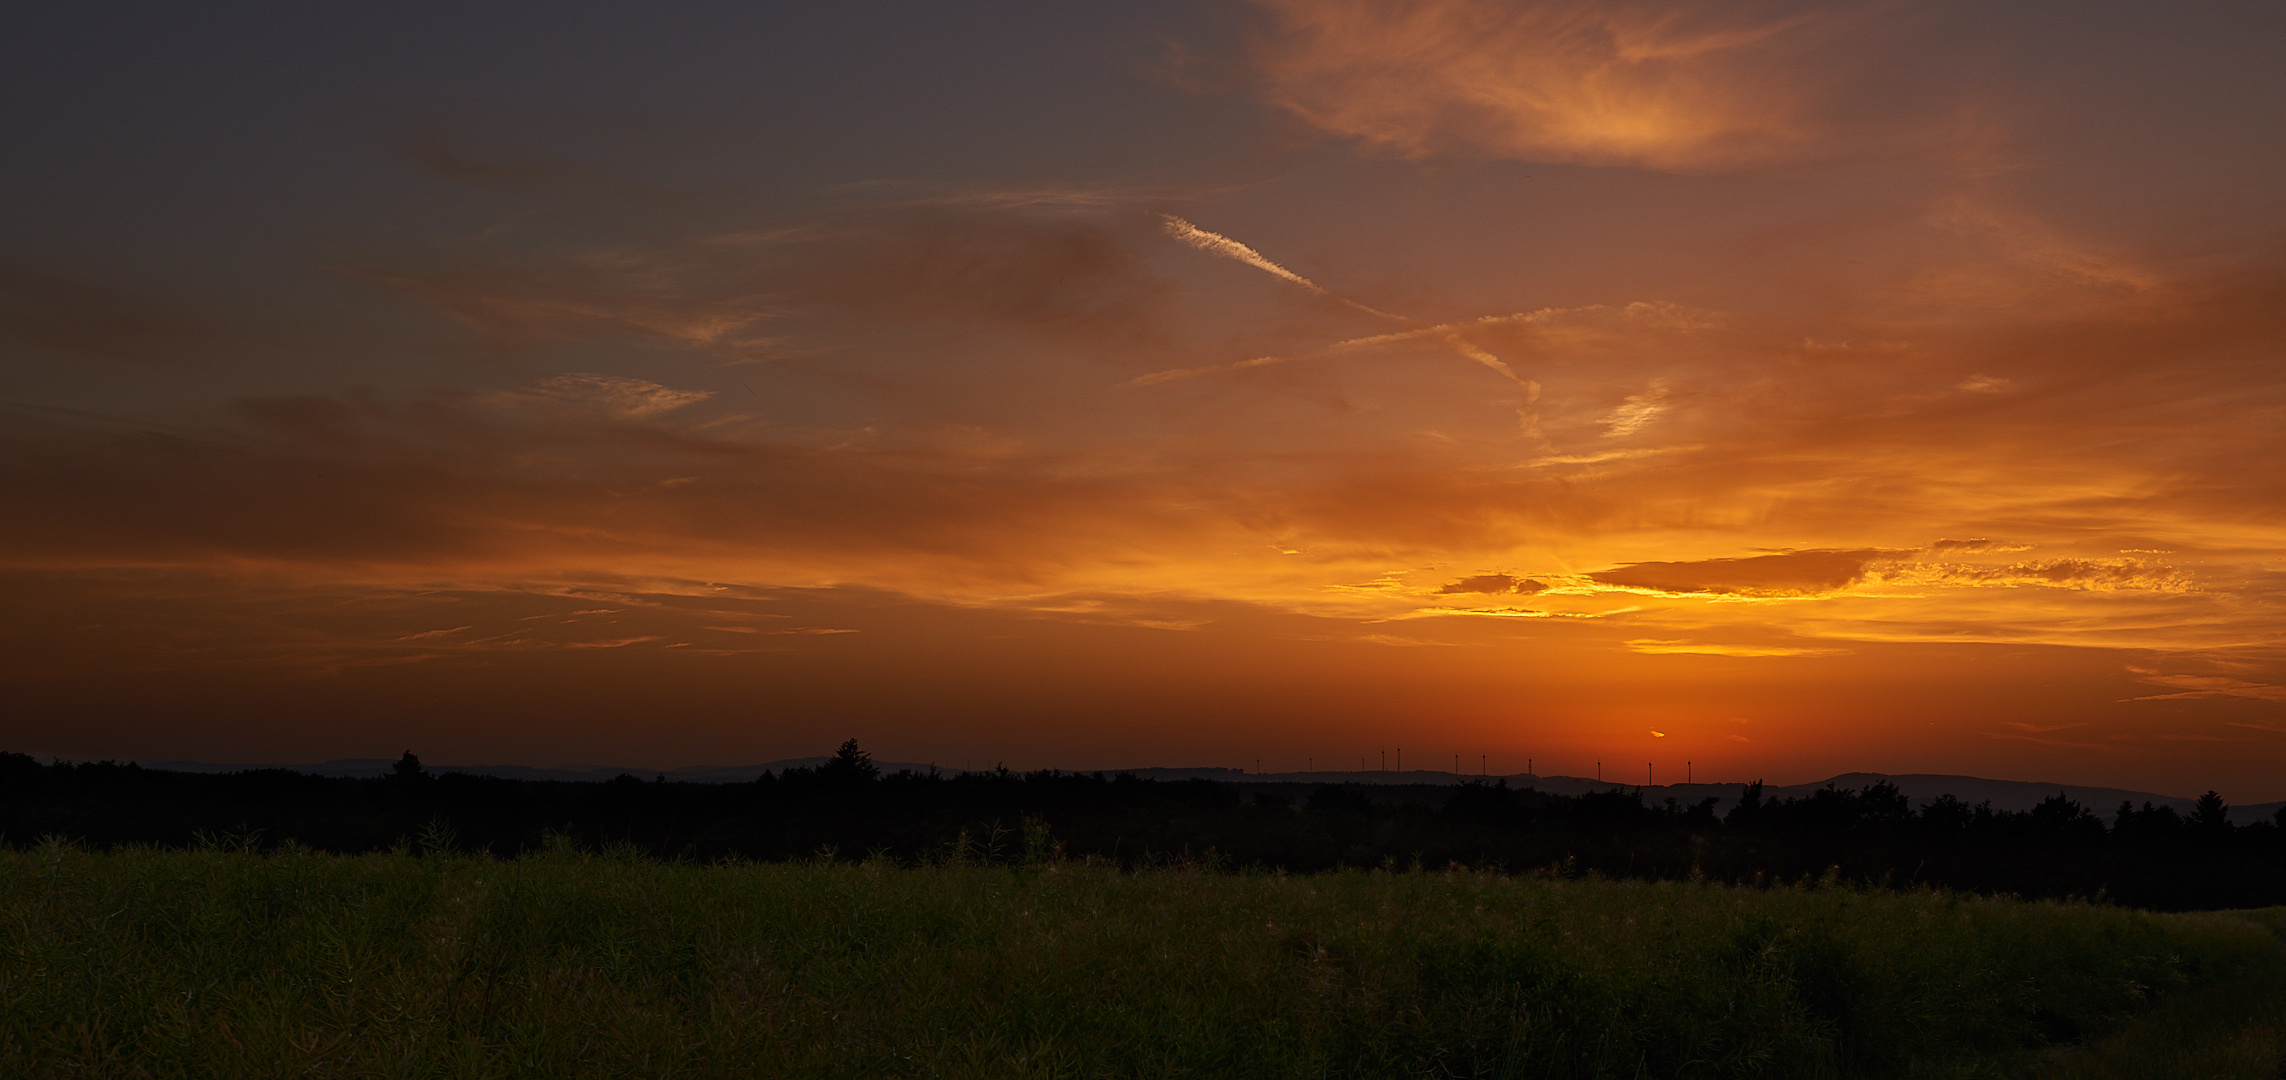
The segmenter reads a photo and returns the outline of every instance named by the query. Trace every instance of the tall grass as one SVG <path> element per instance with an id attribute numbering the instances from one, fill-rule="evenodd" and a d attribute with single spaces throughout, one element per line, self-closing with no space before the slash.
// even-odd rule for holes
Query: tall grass
<path id="1" fill-rule="evenodd" d="M 2095 906 L 1809 886 L 1754 890 L 1678 882 L 1599 881 L 1458 872 L 1348 872 L 1304 877 L 1168 868 L 1129 873 L 1079 862 L 903 868 L 883 862 L 696 866 L 562 850 L 509 862 L 433 851 L 352 857 L 222 850 L 85 852 L 53 843 L 0 858 L 0 1076 L 306 1077 L 1117 1076 L 1855 1077 L 2007 1075 L 2044 1047 L 2107 1032 L 2154 1001 L 2209 986 L 2278 978 L 2286 950 L 2262 922 L 2228 915 L 2157 915 Z"/>

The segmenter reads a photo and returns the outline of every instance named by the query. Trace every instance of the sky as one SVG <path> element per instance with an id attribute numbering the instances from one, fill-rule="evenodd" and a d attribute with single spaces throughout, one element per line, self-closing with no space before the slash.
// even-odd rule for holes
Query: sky
<path id="1" fill-rule="evenodd" d="M 73 758 L 307 761 L 416 752 L 431 762 L 677 766 L 816 755 L 853 736 L 880 758 L 979 767 L 1348 769 L 1403 747 L 1408 768 L 1794 783 L 1848 771 L 1964 773 L 2270 801 L 2286 797 L 2286 10 L 2270 4 L 1159 1 L 1141 3 L 12 5 L 0 19 L 0 747 Z"/>

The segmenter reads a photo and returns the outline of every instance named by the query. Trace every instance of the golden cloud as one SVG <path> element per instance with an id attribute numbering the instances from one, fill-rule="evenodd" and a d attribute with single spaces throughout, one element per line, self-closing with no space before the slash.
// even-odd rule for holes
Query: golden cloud
<path id="1" fill-rule="evenodd" d="M 2064 559 L 2032 561 L 2001 566 L 1931 563 L 1901 565 L 1884 573 L 1884 581 L 1894 584 L 1981 587 L 2042 587 L 2081 590 L 2143 590 L 2180 592 L 2194 587 L 2191 575 L 2175 567 L 2136 559 Z"/>
<path id="2" fill-rule="evenodd" d="M 1748 658 L 1821 656 L 1840 655 L 1848 650 L 1832 648 L 1757 646 L 1704 643 L 1676 640 L 1636 639 L 1625 642 L 1626 648 L 1632 652 L 1657 655 L 1702 655 Z"/>
<path id="3" fill-rule="evenodd" d="M 1590 580 L 1606 586 L 1674 594 L 1706 594 L 1752 596 L 1803 596 L 1832 592 L 1860 581 L 1872 560 L 1898 554 L 1880 549 L 1813 550 L 1740 558 L 1724 558 L 1679 562 L 1637 562 L 1587 575 Z"/>
<path id="4" fill-rule="evenodd" d="M 1463 578 L 1438 588 L 1437 593 L 1441 595 L 1464 594 L 1490 594 L 1513 593 L 1527 595 L 1543 591 L 1548 588 L 1546 584 L 1535 580 L 1518 578 L 1507 574 L 1482 574 Z"/>
<path id="5" fill-rule="evenodd" d="M 1319 128 L 1413 157 L 1458 149 L 1526 160 L 1632 165 L 1683 170 L 1721 168 L 1793 153 L 1817 133 L 1802 105 L 1804 87 L 1774 81 L 1769 61 L 1795 48 L 1817 21 L 1808 15 L 1764 16 L 1742 9 L 1634 4 L 1588 5 L 1467 0 L 1391 3 L 1374 0 L 1256 0 L 1271 13 L 1276 29 L 1258 46 L 1257 61 L 1269 100 Z"/>

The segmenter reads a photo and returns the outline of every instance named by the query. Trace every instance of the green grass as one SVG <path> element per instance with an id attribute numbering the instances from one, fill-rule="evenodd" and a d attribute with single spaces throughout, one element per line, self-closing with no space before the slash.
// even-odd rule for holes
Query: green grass
<path id="1" fill-rule="evenodd" d="M 2192 1072 L 2103 1072 L 2105 1057 L 2181 1063 L 2186 1040 L 2236 1045 L 2200 1077 L 2276 1076 L 2276 1011 L 2286 959 L 2271 919 L 2230 914 L 2159 915 L 2088 905 L 1813 887 L 1739 889 L 1693 883 L 1575 880 L 1463 872 L 1355 872 L 1303 877 L 1167 868 L 1134 873 L 1064 861 L 1024 867 L 799 864 L 692 866 L 565 851 L 513 861 L 438 854 L 352 857 L 214 850 L 90 853 L 52 844 L 0 855 L 0 1076 L 373 1077 L 1029 1076 L 1538 1077 L 2172 1076 Z"/>

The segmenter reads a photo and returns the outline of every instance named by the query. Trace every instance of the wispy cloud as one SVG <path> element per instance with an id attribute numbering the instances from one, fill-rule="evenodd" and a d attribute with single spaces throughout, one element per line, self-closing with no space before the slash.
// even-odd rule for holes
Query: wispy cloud
<path id="1" fill-rule="evenodd" d="M 1632 164 L 1668 169 L 1702 169 L 1740 164 L 1794 153 L 1820 133 L 1805 104 L 1809 89 L 1798 73 L 1790 85 L 1771 79 L 1771 59 L 1808 45 L 1813 31 L 1839 12 L 1763 17 L 1744 9 L 1609 4 L 1590 6 L 1460 0 L 1398 5 L 1353 0 L 1257 0 L 1276 19 L 1276 32 L 1259 44 L 1257 59 L 1269 99 L 1320 128 L 1415 157 L 1453 149 L 1531 160 Z"/>
<path id="2" fill-rule="evenodd" d="M 1609 438 L 1622 438 L 1633 435 L 1648 425 L 1667 409 L 1667 390 L 1663 381 L 1655 381 L 1645 392 L 1629 396 L 1626 401 L 1599 422 L 1606 428 L 1605 436 Z"/>
<path id="3" fill-rule="evenodd" d="M 1999 588 L 2038 587 L 2098 591 L 2137 590 L 2179 592 L 2194 588 L 2193 576 L 2175 566 L 2138 559 L 2065 559 L 2027 561 L 1997 566 L 1935 562 L 1904 562 L 1884 570 L 1883 579 L 1897 585 L 1930 585 Z"/>
<path id="4" fill-rule="evenodd" d="M 455 634 L 472 629 L 468 624 L 457 627 L 424 631 L 400 636 L 394 640 L 406 642 L 439 638 Z"/>
<path id="5" fill-rule="evenodd" d="M 1634 639 L 1625 642 L 1626 648 L 1633 652 L 1647 654 L 1703 655 L 1746 658 L 1777 657 L 1828 656 L 1846 653 L 1846 649 L 1827 647 L 1795 647 L 1739 645 L 1672 640 Z"/>
<path id="6" fill-rule="evenodd" d="M 1760 596 L 1798 596 L 1832 592 L 1861 580 L 1870 562 L 1896 553 L 1879 549 L 1814 550 L 1737 558 L 1722 558 L 1683 562 L 1642 562 L 1588 574 L 1589 579 L 1603 585 L 1661 593 Z"/>
<path id="7" fill-rule="evenodd" d="M 678 390 L 641 379 L 582 372 L 546 377 L 527 390 L 503 392 L 492 399 L 504 404 L 531 405 L 578 410 L 593 410 L 618 418 L 634 420 L 647 419 L 701 402 L 713 396 L 713 392 Z"/>
<path id="8" fill-rule="evenodd" d="M 2187 674 L 2166 674 L 2153 671 L 2138 671 L 2138 681 L 2158 686 L 2177 688 L 2175 693 L 2148 695 L 2125 699 L 2135 701 L 2178 700 L 2209 698 L 2238 698 L 2274 702 L 2286 702 L 2286 687 L 2222 676 Z"/>

